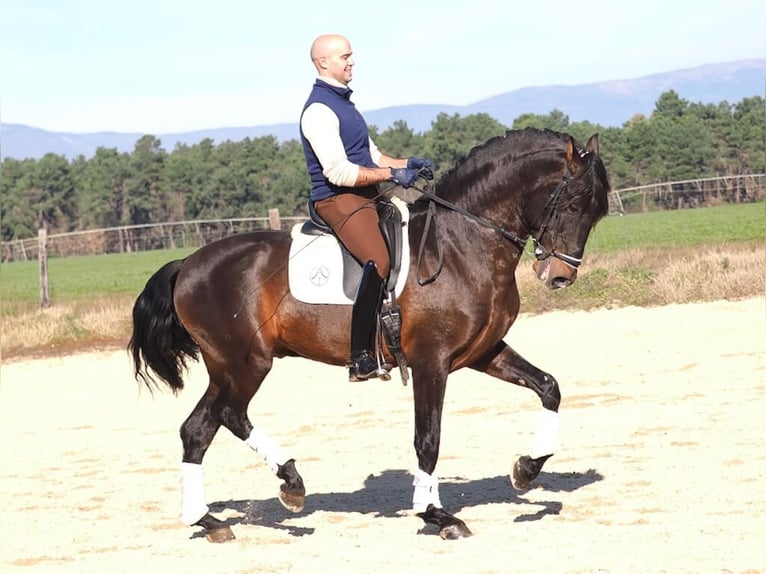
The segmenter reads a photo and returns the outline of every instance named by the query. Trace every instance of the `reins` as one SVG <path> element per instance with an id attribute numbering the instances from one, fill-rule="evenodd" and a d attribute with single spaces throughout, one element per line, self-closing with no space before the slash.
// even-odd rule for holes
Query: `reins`
<path id="1" fill-rule="evenodd" d="M 437 270 L 427 278 L 422 278 L 420 272 L 422 260 L 425 250 L 426 241 L 432 225 L 435 225 L 436 215 L 435 203 L 460 214 L 468 219 L 494 231 L 523 251 L 526 246 L 529 236 L 522 238 L 516 234 L 505 229 L 480 216 L 476 215 L 457 205 L 438 196 L 424 187 L 415 186 L 416 190 L 429 200 L 426 218 L 417 256 L 416 278 L 419 285 L 423 286 L 436 280 L 442 271 L 444 262 L 441 243 L 437 241 L 437 251 L 438 261 Z M 546 250 L 542 245 L 541 240 L 551 221 L 557 214 L 556 208 L 561 197 L 568 186 L 571 175 L 567 167 L 565 173 L 561 181 L 551 193 L 541 213 L 543 220 L 536 236 L 532 238 L 534 245 L 534 255 L 537 260 L 541 261 L 549 257 L 555 257 L 571 267 L 577 268 L 583 260 L 555 250 Z"/>
<path id="2" fill-rule="evenodd" d="M 435 203 L 459 213 L 470 220 L 494 231 L 517 246 L 522 252 L 525 247 L 527 240 L 494 224 L 488 220 L 470 212 L 459 206 L 436 195 L 424 187 L 415 186 L 416 190 L 429 200 L 425 223 L 418 251 L 416 270 L 416 280 L 421 287 L 436 280 L 442 271 L 444 262 L 441 242 L 436 241 L 438 260 L 437 270 L 427 278 L 423 278 L 420 271 L 428 235 L 431 229 L 432 224 L 435 225 L 436 215 Z"/>
<path id="3" fill-rule="evenodd" d="M 472 213 L 457 205 L 442 198 L 427 190 L 415 187 L 420 193 L 431 201 L 439 204 L 463 215 L 469 219 L 478 223 L 483 226 L 493 230 L 522 249 L 525 247 L 527 240 L 522 238 L 515 234 L 506 230 L 501 227 L 496 225 L 488 220 Z"/>

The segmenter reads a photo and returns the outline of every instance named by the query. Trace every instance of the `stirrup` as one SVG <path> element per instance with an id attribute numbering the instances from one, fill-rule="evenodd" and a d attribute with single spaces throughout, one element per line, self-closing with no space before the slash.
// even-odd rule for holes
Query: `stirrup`
<path id="1" fill-rule="evenodd" d="M 363 381 L 375 378 L 379 378 L 383 380 L 391 380 L 390 372 L 391 367 L 387 362 L 380 366 L 369 351 L 365 351 L 352 357 L 348 365 L 349 371 L 349 382 L 356 382 Z"/>

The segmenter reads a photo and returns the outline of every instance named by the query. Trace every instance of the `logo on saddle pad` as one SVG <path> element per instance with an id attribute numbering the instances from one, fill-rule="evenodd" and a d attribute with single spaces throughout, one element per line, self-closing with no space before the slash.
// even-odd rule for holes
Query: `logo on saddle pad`
<path id="1" fill-rule="evenodd" d="M 292 240 L 288 265 L 288 282 L 291 295 L 298 300 L 306 303 L 323 304 L 353 304 L 357 287 L 362 275 L 362 267 L 338 242 L 335 236 L 329 233 L 317 232 L 316 228 L 310 233 L 304 232 L 304 224 L 296 224 L 291 231 Z M 402 265 L 396 278 L 395 292 L 398 297 L 403 290 L 407 277 L 409 265 L 409 244 L 407 236 L 407 223 L 409 214 L 406 203 L 394 197 L 392 201 L 401 214 L 402 223 L 401 258 Z"/>
<path id="2" fill-rule="evenodd" d="M 328 283 L 330 276 L 330 272 L 328 268 L 323 265 L 313 268 L 310 272 L 309 280 L 313 286 L 317 287 L 321 287 Z"/>

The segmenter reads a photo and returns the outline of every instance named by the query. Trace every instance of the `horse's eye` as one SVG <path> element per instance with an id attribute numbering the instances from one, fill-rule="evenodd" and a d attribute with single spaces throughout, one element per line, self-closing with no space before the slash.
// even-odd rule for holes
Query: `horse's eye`
<path id="1" fill-rule="evenodd" d="M 581 209 L 580 205 L 576 202 L 569 202 L 564 208 L 566 212 L 570 214 L 575 214 L 582 210 Z"/>

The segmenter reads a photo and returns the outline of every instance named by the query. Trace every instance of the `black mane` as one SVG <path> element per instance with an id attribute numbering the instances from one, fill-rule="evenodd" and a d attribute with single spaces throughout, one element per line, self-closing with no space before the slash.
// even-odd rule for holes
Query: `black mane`
<path id="1" fill-rule="evenodd" d="M 465 195 L 466 191 L 477 185 L 493 185 L 487 179 L 491 173 L 503 172 L 507 175 L 523 168 L 527 158 L 543 152 L 548 152 L 559 158 L 571 135 L 552 130 L 528 127 L 522 130 L 509 130 L 502 136 L 496 136 L 471 149 L 467 155 L 458 159 L 452 168 L 441 176 L 435 186 L 435 193 L 441 197 L 455 202 Z M 608 209 L 606 193 L 608 189 L 608 182 L 605 168 L 600 158 L 586 152 L 580 143 L 575 141 L 576 150 L 587 162 L 589 171 L 595 173 L 595 178 L 601 183 L 602 193 L 596 193 L 592 199 L 596 205 L 597 212 L 605 214 Z M 514 164 L 514 170 L 496 170 L 498 162 L 506 164 Z M 417 203 L 428 202 L 423 196 Z"/>
<path id="2" fill-rule="evenodd" d="M 441 176 L 436 185 L 436 193 L 443 197 L 457 198 L 465 189 L 483 177 L 493 165 L 495 161 L 501 160 L 507 163 L 516 162 L 526 157 L 544 150 L 559 151 L 565 147 L 569 135 L 546 129 L 542 130 L 529 127 L 522 130 L 509 130 L 502 136 L 496 136 L 483 143 L 472 148 L 468 154 L 458 159 L 452 168 Z"/>

